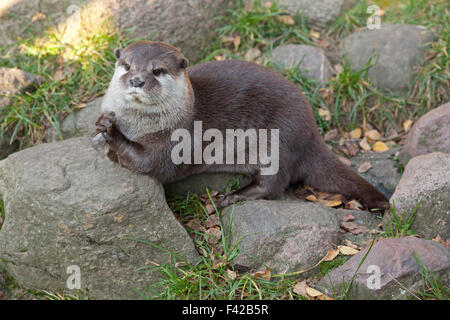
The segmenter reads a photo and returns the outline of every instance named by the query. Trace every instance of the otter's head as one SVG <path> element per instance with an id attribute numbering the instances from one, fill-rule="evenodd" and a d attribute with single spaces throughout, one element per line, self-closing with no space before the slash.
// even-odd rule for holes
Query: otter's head
<path id="1" fill-rule="evenodd" d="M 165 43 L 150 41 L 139 41 L 125 48 L 117 48 L 114 52 L 117 59 L 115 71 L 111 84 L 115 87 L 116 95 L 119 91 L 123 100 L 134 107 L 140 106 L 150 112 L 153 106 L 153 112 L 166 112 L 171 106 L 184 105 L 192 99 L 192 90 L 187 73 L 188 61 L 179 50 Z"/>

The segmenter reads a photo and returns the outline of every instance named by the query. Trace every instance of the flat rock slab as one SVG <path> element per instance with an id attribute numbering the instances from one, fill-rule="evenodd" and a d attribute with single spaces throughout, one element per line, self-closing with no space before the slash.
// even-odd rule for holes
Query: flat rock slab
<path id="1" fill-rule="evenodd" d="M 148 241 L 178 254 L 191 263 L 197 263 L 199 258 L 193 243 L 185 230 L 175 218 L 166 203 L 162 186 L 156 181 L 146 176 L 137 175 L 106 160 L 104 156 L 93 149 L 89 138 L 74 138 L 62 142 L 42 144 L 11 155 L 0 163 L 0 193 L 4 199 L 6 217 L 0 235 L 0 264 L 18 284 L 28 289 L 67 292 L 66 281 L 69 276 L 66 271 L 69 266 L 79 266 L 81 273 L 81 290 L 87 289 L 89 297 L 95 299 L 124 299 L 139 298 L 133 287 L 145 293 L 148 286 L 158 280 L 158 274 L 139 272 L 137 268 L 158 263 L 167 263 L 171 259 L 167 253 L 136 240 Z"/>
<path id="2" fill-rule="evenodd" d="M 449 239 L 450 233 L 450 154 L 436 152 L 416 157 L 410 160 L 405 168 L 402 178 L 390 200 L 391 204 L 395 202 L 396 215 L 406 217 L 414 212 L 417 206 L 416 215 L 411 227 L 415 231 L 421 236 L 428 239 L 434 238 L 438 234 L 444 239 Z M 385 213 L 385 222 L 388 223 L 392 218 L 392 211 Z"/>
<path id="3" fill-rule="evenodd" d="M 332 77 L 331 65 L 328 59 L 325 55 L 322 49 L 307 45 L 288 44 L 279 46 L 274 49 L 271 54 L 271 61 L 279 68 L 298 68 L 303 72 L 306 77 L 324 83 Z"/>
<path id="4" fill-rule="evenodd" d="M 358 253 L 341 266 L 332 271 L 319 282 L 318 289 L 330 296 L 334 296 L 333 291 L 338 295 L 343 291 L 343 281 L 348 285 L 356 272 L 351 298 L 358 300 L 375 299 L 379 300 L 390 299 L 405 299 L 413 297 L 410 293 L 420 288 L 422 284 L 421 269 L 414 256 L 418 257 L 427 270 L 439 274 L 447 287 L 450 263 L 450 253 L 446 248 L 437 242 L 411 237 L 388 239 L 379 240 L 373 246 L 366 259 L 356 274 L 357 268 L 367 251 L 368 247 Z"/>
<path id="5" fill-rule="evenodd" d="M 371 168 L 367 171 L 359 174 L 370 183 L 376 187 L 380 191 L 388 198 L 394 193 L 396 187 L 400 180 L 402 175 L 398 166 L 399 162 L 395 159 L 397 153 L 401 150 L 398 148 L 393 148 L 384 152 L 371 152 L 361 153 L 351 159 L 351 165 L 356 171 L 364 162 L 370 162 Z"/>
<path id="6" fill-rule="evenodd" d="M 347 54 L 352 69 L 361 70 L 373 53 L 376 54 L 372 62 L 377 64 L 369 70 L 368 76 L 374 81 L 377 88 L 384 89 L 388 89 L 398 94 L 403 94 L 407 93 L 416 72 L 419 68 L 428 43 L 434 40 L 433 34 L 424 27 L 404 24 L 386 24 L 382 23 L 381 29 L 375 29 L 371 30 L 367 29 L 353 33 L 343 40 L 343 55 Z"/>
<path id="7" fill-rule="evenodd" d="M 231 245 L 237 244 L 239 253 L 232 263 L 237 267 L 248 270 L 258 270 L 265 265 L 278 273 L 293 272 L 314 266 L 339 239 L 339 222 L 334 209 L 328 208 L 319 204 L 305 202 L 298 200 L 279 200 L 275 201 L 261 200 L 249 201 L 223 209 L 221 219 L 225 236 L 230 232 Z"/>
<path id="8" fill-rule="evenodd" d="M 430 111 L 421 117 L 411 128 L 399 157 L 400 161 L 405 164 L 413 157 L 434 152 L 441 152 L 450 153 L 450 102 Z"/>

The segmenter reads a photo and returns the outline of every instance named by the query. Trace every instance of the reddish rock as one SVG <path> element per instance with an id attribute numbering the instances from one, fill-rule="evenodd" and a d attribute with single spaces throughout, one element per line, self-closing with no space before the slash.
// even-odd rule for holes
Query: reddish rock
<path id="1" fill-rule="evenodd" d="M 422 282 L 421 269 L 414 255 L 416 255 L 427 270 L 439 275 L 443 285 L 448 286 L 448 278 L 450 263 L 450 253 L 446 248 L 437 242 L 411 237 L 393 239 L 395 238 L 379 240 L 373 246 L 366 259 L 359 269 L 353 282 L 352 299 L 405 299 L 414 295 L 417 290 L 421 288 Z M 339 296 L 343 291 L 343 280 L 347 286 L 354 275 L 368 248 L 365 248 L 342 265 L 320 280 L 318 289 L 330 296 L 334 296 L 333 291 Z M 376 279 L 379 273 L 379 287 Z"/>
<path id="2" fill-rule="evenodd" d="M 433 152 L 441 152 L 450 153 L 450 102 L 432 110 L 420 118 L 412 127 L 405 142 L 404 147 L 399 157 L 400 161 L 405 164 L 413 157 Z"/>

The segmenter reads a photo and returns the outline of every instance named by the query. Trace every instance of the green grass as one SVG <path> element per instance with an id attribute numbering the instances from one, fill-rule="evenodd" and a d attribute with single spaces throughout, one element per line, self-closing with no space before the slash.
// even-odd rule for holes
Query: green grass
<path id="1" fill-rule="evenodd" d="M 11 104 L 0 111 L 0 132 L 8 131 L 12 133 L 12 138 L 25 140 L 25 145 L 42 141 L 44 128 L 54 126 L 60 135 L 59 126 L 61 120 L 83 103 L 87 102 L 102 94 L 106 88 L 114 70 L 114 58 L 113 49 L 121 44 L 125 45 L 134 39 L 126 40 L 113 26 L 109 19 L 98 25 L 97 30 L 84 33 L 78 44 L 74 45 L 63 43 L 58 34 L 50 30 L 41 38 L 31 38 L 19 41 L 12 46 L 0 46 L 0 67 L 17 67 L 27 72 L 39 75 L 46 80 L 35 92 L 22 94 L 13 97 Z"/>
<path id="2" fill-rule="evenodd" d="M 421 281 L 421 287 L 416 294 L 423 300 L 450 300 L 450 295 L 448 289 L 442 282 L 440 278 L 434 273 L 428 270 L 424 265 L 416 253 L 412 254 L 420 267 Z"/>
<path id="3" fill-rule="evenodd" d="M 420 205 L 421 199 L 416 205 L 414 209 L 410 212 L 404 211 L 400 216 L 397 212 L 394 200 L 392 206 L 392 218 L 387 222 L 383 222 L 383 227 L 384 231 L 383 236 L 388 237 L 395 238 L 407 236 L 416 235 L 415 231 L 411 229 L 412 223 L 413 223 L 418 209 Z"/>

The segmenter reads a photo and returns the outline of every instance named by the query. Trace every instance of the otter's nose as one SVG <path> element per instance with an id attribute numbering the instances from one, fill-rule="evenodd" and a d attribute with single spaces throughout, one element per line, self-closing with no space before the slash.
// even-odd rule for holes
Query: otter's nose
<path id="1" fill-rule="evenodd" d="M 139 78 L 137 77 L 130 80 L 130 82 L 131 86 L 134 87 L 144 87 L 142 86 L 146 83 Z"/>

